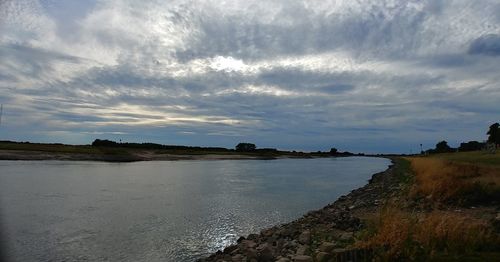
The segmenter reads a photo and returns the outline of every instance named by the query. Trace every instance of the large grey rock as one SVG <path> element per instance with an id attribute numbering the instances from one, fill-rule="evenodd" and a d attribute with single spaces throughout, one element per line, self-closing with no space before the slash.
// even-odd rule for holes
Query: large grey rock
<path id="1" fill-rule="evenodd" d="M 293 261 L 296 262 L 311 262 L 313 261 L 312 257 L 303 255 L 301 255 L 293 257 Z"/>
<path id="2" fill-rule="evenodd" d="M 244 258 L 244 256 L 240 254 L 237 254 L 232 257 L 232 262 L 242 262 Z"/>
<path id="3" fill-rule="evenodd" d="M 256 234 L 251 234 L 249 235 L 248 235 L 247 239 L 250 240 L 256 240 L 259 236 Z"/>
<path id="4" fill-rule="evenodd" d="M 258 261 L 266 262 L 269 261 L 269 262 L 274 261 L 274 255 L 271 246 L 266 243 L 265 244 L 259 245 L 257 248 L 257 257 Z"/>
<path id="5" fill-rule="evenodd" d="M 332 257 L 333 256 L 329 253 L 325 252 L 320 252 L 316 254 L 316 261 L 319 262 L 324 262 L 329 261 Z"/>
<path id="6" fill-rule="evenodd" d="M 311 232 L 308 230 L 303 231 L 300 235 L 299 234 L 298 241 L 302 244 L 309 244 L 311 240 Z"/>
<path id="7" fill-rule="evenodd" d="M 353 232 L 343 232 L 345 233 L 340 234 L 339 239 L 343 241 L 347 241 L 353 238 Z"/>
<path id="8" fill-rule="evenodd" d="M 319 247 L 319 249 L 320 251 L 329 253 L 333 251 L 335 248 L 336 247 L 334 243 L 328 242 L 323 242 Z"/>
<path id="9" fill-rule="evenodd" d="M 257 244 L 254 241 L 250 240 L 243 240 L 241 243 L 244 247 L 249 248 L 255 248 Z"/>
<path id="10" fill-rule="evenodd" d="M 223 252 L 228 254 L 233 252 L 235 250 L 239 248 L 235 245 L 230 245 L 232 246 L 225 247 Z"/>
<path id="11" fill-rule="evenodd" d="M 307 245 L 303 245 L 299 246 L 299 247 L 296 252 L 296 255 L 306 255 L 309 248 L 309 246 Z"/>
<path id="12" fill-rule="evenodd" d="M 258 254 L 257 250 L 253 249 L 249 249 L 245 251 L 244 255 L 246 255 L 248 259 L 256 259 L 258 258 Z"/>

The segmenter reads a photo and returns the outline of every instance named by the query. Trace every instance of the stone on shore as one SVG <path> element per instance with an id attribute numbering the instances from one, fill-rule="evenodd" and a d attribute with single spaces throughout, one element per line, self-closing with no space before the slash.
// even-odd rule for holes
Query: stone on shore
<path id="1" fill-rule="evenodd" d="M 347 232 L 340 234 L 339 239 L 342 241 L 348 241 L 352 239 L 353 237 L 353 232 Z"/>
<path id="2" fill-rule="evenodd" d="M 309 246 L 307 245 L 303 245 L 299 246 L 299 247 L 296 252 L 296 255 L 306 255 L 309 248 Z"/>
<path id="3" fill-rule="evenodd" d="M 232 246 L 229 246 L 225 248 L 224 247 L 223 253 L 231 253 L 237 249 L 239 248 L 235 245 L 230 245 Z"/>
<path id="4" fill-rule="evenodd" d="M 242 262 L 244 260 L 244 256 L 240 254 L 237 254 L 232 257 L 232 262 Z"/>
<path id="5" fill-rule="evenodd" d="M 329 261 L 332 257 L 333 256 L 329 253 L 325 252 L 320 252 L 316 254 L 316 261 L 319 262 L 324 262 Z"/>
<path id="6" fill-rule="evenodd" d="M 241 242 L 244 247 L 249 248 L 254 248 L 256 247 L 256 243 L 254 241 L 250 240 L 244 240 Z"/>
<path id="7" fill-rule="evenodd" d="M 299 236 L 298 240 L 300 243 L 306 245 L 304 244 L 309 244 L 311 240 L 311 232 L 308 230 L 306 230 L 302 232 Z"/>
<path id="8" fill-rule="evenodd" d="M 257 247 L 257 257 L 258 261 L 266 262 L 269 261 L 274 261 L 274 256 L 273 251 L 270 246 L 266 243 L 263 244 Z"/>
<path id="9" fill-rule="evenodd" d="M 329 242 L 323 242 L 319 247 L 319 249 L 320 251 L 329 253 L 333 251 L 336 247 L 337 246 L 333 243 Z"/>
<path id="10" fill-rule="evenodd" d="M 312 257 L 303 255 L 301 255 L 293 257 L 293 261 L 296 262 L 311 262 L 313 261 Z"/>

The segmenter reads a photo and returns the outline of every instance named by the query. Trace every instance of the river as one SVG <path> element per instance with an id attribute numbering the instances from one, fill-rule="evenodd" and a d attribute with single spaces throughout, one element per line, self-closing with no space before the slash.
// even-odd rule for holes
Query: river
<path id="1" fill-rule="evenodd" d="M 2 249 L 11 261 L 192 261 L 233 243 L 240 236 L 258 232 L 264 228 L 291 221 L 300 217 L 308 211 L 322 207 L 344 194 L 367 183 L 372 174 L 385 170 L 391 162 L 387 159 L 364 157 L 339 158 L 256 160 L 180 161 L 159 161 L 124 163 L 87 162 L 71 161 L 0 161 L 0 218 Z"/>

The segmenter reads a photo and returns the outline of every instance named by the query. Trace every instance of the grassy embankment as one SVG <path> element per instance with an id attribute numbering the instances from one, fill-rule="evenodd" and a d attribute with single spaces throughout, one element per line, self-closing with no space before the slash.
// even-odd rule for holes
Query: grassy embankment
<path id="1" fill-rule="evenodd" d="M 9 150 L 28 151 L 51 152 L 60 153 L 83 154 L 114 154 L 112 155 L 128 154 L 127 150 L 119 148 L 104 148 L 94 147 L 90 145 L 74 145 L 56 144 L 36 143 L 32 143 L 12 142 L 0 141 L 0 150 Z"/>
<path id="2" fill-rule="evenodd" d="M 360 235 L 356 247 L 373 249 L 378 259 L 383 261 L 392 260 L 413 260 L 424 261 L 428 260 L 447 261 L 500 261 L 500 222 L 498 217 L 500 210 L 500 153 L 488 154 L 484 152 L 439 154 L 425 157 L 414 157 L 397 160 L 398 172 L 401 178 L 401 182 L 405 184 L 400 196 L 386 205 L 380 212 L 367 221 L 368 226 Z"/>

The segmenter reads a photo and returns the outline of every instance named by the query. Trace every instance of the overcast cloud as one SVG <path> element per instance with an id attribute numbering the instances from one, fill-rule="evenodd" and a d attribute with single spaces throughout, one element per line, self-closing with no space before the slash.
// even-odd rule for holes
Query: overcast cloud
<path id="1" fill-rule="evenodd" d="M 0 129 L 0 139 L 74 143 L 89 143 L 96 138 L 158 143 L 232 147 L 242 141 L 254 142 L 260 147 L 307 150 L 327 150 L 331 147 L 358 152 L 415 152 L 421 143 L 430 148 L 439 140 L 446 139 L 453 145 L 463 141 L 485 139 L 487 127 L 500 119 L 500 0 L 333 1 L 324 0 L 230 1 L 109 1 L 50 0 L 42 1 L 0 0 L 0 103 L 4 104 L 4 113 Z"/>

